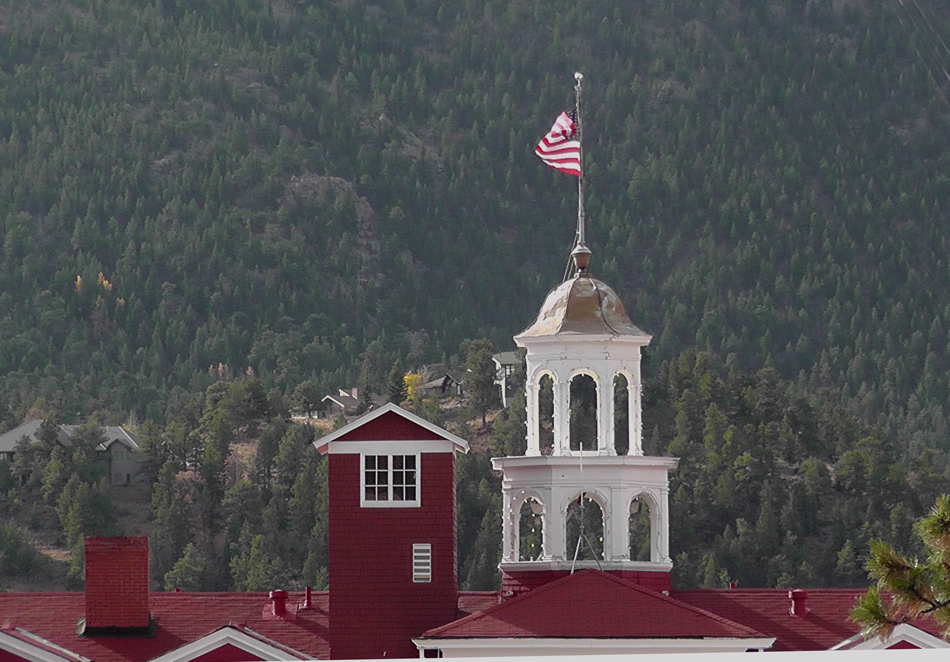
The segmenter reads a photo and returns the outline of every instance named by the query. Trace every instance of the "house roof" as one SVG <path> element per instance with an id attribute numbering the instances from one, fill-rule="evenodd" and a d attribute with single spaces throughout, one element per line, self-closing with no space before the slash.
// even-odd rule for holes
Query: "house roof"
<path id="1" fill-rule="evenodd" d="M 777 639 L 771 650 L 784 651 L 826 650 L 852 637 L 860 628 L 850 620 L 850 613 L 858 597 L 864 594 L 865 589 L 808 589 L 804 605 L 807 611 L 802 615 L 790 614 L 791 601 L 788 589 L 697 589 L 685 591 L 674 591 L 673 595 L 678 600 L 748 626 Z M 942 629 L 926 618 L 913 623 L 918 628 L 939 637 Z"/>
<path id="2" fill-rule="evenodd" d="M 462 382 L 447 372 L 426 382 L 421 386 L 425 389 L 441 388 L 441 387 L 453 384 L 461 384 Z"/>
<path id="3" fill-rule="evenodd" d="M 33 419 L 5 433 L 0 436 L 0 452 L 11 452 L 15 450 L 16 445 L 22 438 L 26 437 L 32 442 L 38 441 L 38 433 L 44 419 Z M 118 442 L 133 450 L 139 450 L 138 435 L 129 432 L 120 426 L 101 426 L 101 430 L 106 438 L 105 442 L 97 446 L 97 450 L 106 450 L 114 443 Z M 70 438 L 75 430 L 81 426 L 73 425 L 61 425 L 57 441 L 66 448 L 71 446 Z"/>
<path id="4" fill-rule="evenodd" d="M 97 446 L 97 450 L 106 450 L 113 444 L 118 442 L 132 450 L 139 450 L 139 439 L 138 435 L 129 432 L 120 426 L 101 426 L 100 430 L 107 440 Z M 70 439 L 75 430 L 82 426 L 74 425 L 62 425 L 61 429 Z"/>
<path id="5" fill-rule="evenodd" d="M 425 633 L 421 639 L 507 638 L 582 639 L 607 638 L 624 639 L 737 638 L 760 639 L 765 635 L 753 628 L 645 588 L 605 572 L 594 570 L 583 570 L 540 587 L 507 601 Z"/>
<path id="6" fill-rule="evenodd" d="M 343 441 L 353 436 L 354 431 L 374 423 L 388 417 L 399 417 L 421 431 L 417 439 L 443 440 L 450 443 L 454 451 L 465 453 L 470 449 L 467 441 L 416 415 L 404 409 L 393 403 L 387 403 L 381 407 L 368 413 L 344 426 L 313 442 L 316 449 L 322 453 L 327 452 L 330 443 L 338 440 Z M 379 431 L 385 436 L 385 426 Z"/>
<path id="7" fill-rule="evenodd" d="M 301 592 L 291 592 L 286 603 L 290 618 L 283 619 L 273 616 L 268 593 L 217 593 L 153 592 L 149 594 L 149 608 L 155 623 L 154 636 L 140 637 L 98 636 L 80 636 L 76 634 L 77 622 L 85 614 L 85 597 L 83 592 L 39 592 L 35 593 L 0 593 L 0 653 L 12 643 L 25 650 L 75 662 L 85 659 L 97 662 L 141 662 L 176 652 L 187 653 L 188 647 L 205 649 L 219 640 L 224 645 L 250 637 L 265 646 L 280 648 L 314 658 L 328 658 L 328 592 L 312 593 L 312 609 L 300 609 L 305 595 Z M 466 616 L 498 603 L 497 592 L 463 592 L 459 594 L 458 613 Z"/>
<path id="8" fill-rule="evenodd" d="M 228 626 L 255 639 L 274 642 L 310 657 L 329 657 L 327 637 L 328 618 L 327 614 L 328 598 L 326 593 L 313 594 L 313 610 L 298 610 L 304 594 L 293 592 L 288 600 L 288 611 L 295 612 L 290 619 L 279 619 L 269 613 L 271 604 L 266 593 L 149 593 L 149 607 L 156 626 L 154 636 L 134 637 L 102 636 L 80 636 L 76 634 L 78 620 L 85 615 L 84 593 L 0 593 L 0 632 L 42 647 L 44 640 L 74 654 L 57 653 L 66 659 L 75 659 L 75 655 L 101 662 L 145 661 L 170 652 Z"/>
<path id="9" fill-rule="evenodd" d="M 493 355 L 492 358 L 499 366 L 512 365 L 519 365 L 522 361 L 522 357 L 520 353 L 512 351 L 505 351 Z"/>
<path id="10" fill-rule="evenodd" d="M 17 444 L 22 438 L 26 437 L 32 442 L 36 442 L 38 439 L 37 435 L 40 427 L 43 423 L 43 419 L 33 419 L 1 435 L 0 436 L 0 452 L 13 452 Z M 68 435 L 61 431 L 58 440 L 63 446 L 69 446 L 69 442 Z"/>
<path id="11" fill-rule="evenodd" d="M 360 399 L 348 394 L 338 393 L 336 394 L 329 394 L 323 397 L 321 401 L 330 401 L 344 408 L 348 409 L 357 407 L 360 403 Z"/>

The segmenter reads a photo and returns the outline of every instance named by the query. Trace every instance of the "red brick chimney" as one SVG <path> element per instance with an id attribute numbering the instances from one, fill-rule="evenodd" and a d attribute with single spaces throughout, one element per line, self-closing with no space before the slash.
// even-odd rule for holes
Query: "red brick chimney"
<path id="1" fill-rule="evenodd" d="M 106 629 L 123 631 L 148 629 L 150 623 L 148 561 L 148 537 L 96 537 L 85 539 L 85 628 L 96 630 Z"/>

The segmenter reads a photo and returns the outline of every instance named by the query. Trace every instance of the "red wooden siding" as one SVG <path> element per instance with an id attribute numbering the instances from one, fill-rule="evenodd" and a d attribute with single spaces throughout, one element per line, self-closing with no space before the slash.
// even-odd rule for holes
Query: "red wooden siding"
<path id="1" fill-rule="evenodd" d="M 329 559 L 331 658 L 338 659 L 398 657 L 419 657 L 411 638 L 455 618 L 458 595 L 456 581 L 454 458 L 453 453 L 422 453 L 420 467 L 421 506 L 416 508 L 360 508 L 360 456 L 356 454 L 332 454 L 329 460 Z M 412 583 L 412 543 L 427 543 L 432 545 L 432 583 Z M 392 454 L 399 454 L 399 442 L 392 444 Z M 419 427 L 413 426 L 412 438 L 418 439 Z"/>

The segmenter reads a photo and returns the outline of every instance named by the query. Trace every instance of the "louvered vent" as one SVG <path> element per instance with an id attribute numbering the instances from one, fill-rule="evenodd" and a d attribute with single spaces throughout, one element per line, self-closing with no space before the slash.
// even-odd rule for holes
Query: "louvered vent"
<path id="1" fill-rule="evenodd" d="M 431 544 L 413 544 L 412 563 L 412 578 L 414 583 L 430 583 L 432 579 L 432 559 Z"/>

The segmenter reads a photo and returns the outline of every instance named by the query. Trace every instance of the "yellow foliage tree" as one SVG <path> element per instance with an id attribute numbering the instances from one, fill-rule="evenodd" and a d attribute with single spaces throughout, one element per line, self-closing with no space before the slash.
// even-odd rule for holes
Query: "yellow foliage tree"
<path id="1" fill-rule="evenodd" d="M 407 372 L 404 376 L 403 380 L 408 400 L 414 405 L 418 404 L 421 400 L 423 396 L 423 379 L 421 374 L 412 372 Z"/>

